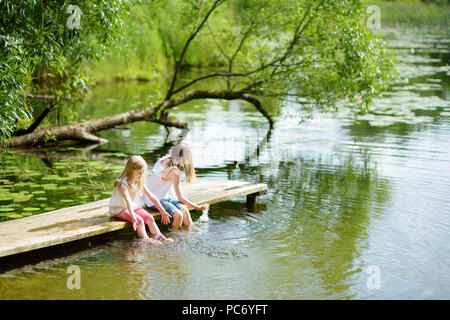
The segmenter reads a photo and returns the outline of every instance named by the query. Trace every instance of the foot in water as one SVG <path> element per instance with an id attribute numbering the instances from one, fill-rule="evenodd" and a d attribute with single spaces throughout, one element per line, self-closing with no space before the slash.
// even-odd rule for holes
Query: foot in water
<path id="1" fill-rule="evenodd" d="M 157 245 L 163 244 L 163 242 L 157 239 L 156 239 L 149 237 L 145 239 L 142 240 L 146 243 L 151 244 L 159 244 Z"/>
<path id="2" fill-rule="evenodd" d="M 164 242 L 169 242 L 171 243 L 175 241 L 172 238 L 168 237 L 166 237 L 162 234 L 160 234 L 160 235 L 153 238 L 157 240 L 157 241 Z"/>

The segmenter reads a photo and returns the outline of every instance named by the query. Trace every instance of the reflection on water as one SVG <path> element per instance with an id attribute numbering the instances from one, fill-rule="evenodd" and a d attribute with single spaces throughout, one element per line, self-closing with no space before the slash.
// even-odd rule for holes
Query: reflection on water
<path id="1" fill-rule="evenodd" d="M 450 295 L 449 254 L 450 250 L 449 219 L 450 165 L 449 42 L 446 36 L 427 33 L 401 32 L 394 30 L 389 34 L 391 44 L 399 53 L 401 78 L 364 114 L 343 106 L 338 113 L 319 114 L 299 125 L 300 115 L 292 105 L 285 105 L 278 115 L 276 127 L 269 132 L 266 121 L 249 105 L 240 102 L 196 101 L 172 111 L 173 117 L 189 123 L 191 130 L 185 138 L 192 148 L 198 176 L 240 180 L 269 185 L 267 194 L 259 198 L 253 208 L 246 207 L 245 197 L 213 205 L 207 213 L 193 212 L 195 225 L 188 230 L 173 231 L 170 227 L 161 226 L 162 231 L 175 239 L 174 243 L 161 246 L 151 246 L 141 243 L 130 229 L 117 233 L 107 242 L 68 256 L 13 270 L 0 275 L 0 298 L 89 299 L 276 299 L 427 298 L 448 299 Z M 141 121 L 125 129 L 102 132 L 109 143 L 90 151 L 74 150 L 17 156 L 15 164 L 6 167 L 0 177 L 0 219 L 12 219 L 11 214 L 23 216 L 42 212 L 49 207 L 57 208 L 95 200 L 109 195 L 113 179 L 121 169 L 126 155 L 140 153 L 150 164 L 169 151 L 180 132 L 173 129 L 167 137 L 163 127 Z M 130 83 L 97 87 L 84 114 L 95 117 L 152 103 L 155 96 L 145 84 Z M 66 285 L 69 265 L 79 265 L 81 272 L 81 290 L 69 290 Z M 367 285 L 372 265 L 380 270 L 381 285 L 378 290 Z M 74 200 L 69 204 L 59 200 Z"/>

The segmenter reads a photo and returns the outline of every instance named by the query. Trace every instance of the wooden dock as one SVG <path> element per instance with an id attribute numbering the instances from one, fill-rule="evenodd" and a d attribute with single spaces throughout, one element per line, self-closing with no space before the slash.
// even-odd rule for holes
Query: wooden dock
<path id="1" fill-rule="evenodd" d="M 48 247 L 94 236 L 130 227 L 129 223 L 117 220 L 109 216 L 109 198 L 90 203 L 61 209 L 23 218 L 0 223 L 0 258 L 37 249 Z M 206 203 L 212 204 L 228 200 L 233 198 L 247 196 L 247 204 L 253 204 L 256 196 L 265 194 L 267 190 L 267 184 L 251 184 L 247 182 L 205 178 L 197 178 L 193 184 L 182 183 L 183 194 L 193 202 L 197 204 Z M 151 212 L 156 219 L 160 217 L 159 212 Z"/>

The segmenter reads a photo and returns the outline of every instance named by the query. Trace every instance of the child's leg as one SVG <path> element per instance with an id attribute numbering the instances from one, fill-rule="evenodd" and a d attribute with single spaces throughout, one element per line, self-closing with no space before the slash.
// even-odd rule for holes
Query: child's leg
<path id="1" fill-rule="evenodd" d="M 173 218 L 173 222 L 172 225 L 174 228 L 178 228 L 182 226 L 184 218 L 184 213 L 179 209 L 184 206 L 183 205 L 182 203 L 178 201 L 178 199 L 173 196 L 169 195 L 160 200 L 165 209 L 171 214 Z"/>
<path id="2" fill-rule="evenodd" d="M 139 237 L 144 239 L 145 240 L 150 240 L 150 239 L 147 234 L 145 227 L 145 225 L 142 220 L 142 223 L 139 223 L 137 227 L 137 232 Z"/>
<path id="3" fill-rule="evenodd" d="M 173 221 L 172 226 L 175 228 L 180 228 L 183 222 L 183 214 L 180 210 L 176 209 L 178 210 L 174 211 L 172 217 L 173 217 Z"/>
<path id="4" fill-rule="evenodd" d="M 183 215 L 183 220 L 182 218 L 183 223 L 187 226 L 192 225 L 193 223 L 190 213 L 186 206 L 183 206 L 179 209 Z"/>
<path id="5" fill-rule="evenodd" d="M 190 213 L 187 207 L 176 198 L 173 196 L 169 196 L 168 199 L 168 203 L 169 201 L 171 205 L 175 207 L 181 216 L 181 220 L 180 227 L 182 223 L 183 224 L 187 226 L 192 225 L 193 223 Z"/>
<path id="6" fill-rule="evenodd" d="M 137 213 L 136 217 L 137 221 L 137 233 L 139 237 L 148 240 L 149 238 L 146 232 L 145 227 L 144 220 Z M 115 217 L 121 220 L 123 220 L 132 223 L 132 218 L 130 214 L 128 209 L 124 209 L 118 214 Z M 136 214 L 136 209 L 135 212 Z"/>
<path id="7" fill-rule="evenodd" d="M 183 219 L 183 215 L 178 209 L 172 202 L 172 198 L 171 196 L 167 196 L 160 199 L 160 203 L 173 219 L 172 226 L 174 228 L 178 228 L 182 225 Z"/>
<path id="8" fill-rule="evenodd" d="M 157 239 L 159 238 L 165 241 L 169 241 L 171 242 L 174 240 L 170 238 L 166 238 L 160 231 L 155 221 L 153 216 L 143 208 L 140 208 L 135 210 L 136 214 L 138 214 L 145 222 L 148 226 L 150 230 L 151 235 Z"/>
<path id="9" fill-rule="evenodd" d="M 152 215 L 144 209 L 142 208 L 140 208 L 135 210 L 135 213 L 141 217 L 148 226 L 150 231 L 151 235 L 155 236 L 159 236 L 162 234 L 161 233 Z"/>

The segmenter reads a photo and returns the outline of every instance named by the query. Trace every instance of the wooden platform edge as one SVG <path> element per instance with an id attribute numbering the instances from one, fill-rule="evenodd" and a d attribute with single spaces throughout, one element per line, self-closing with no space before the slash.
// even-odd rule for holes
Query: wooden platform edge
<path id="1" fill-rule="evenodd" d="M 39 242 L 32 244 L 26 244 L 22 246 L 4 250 L 0 251 L 0 258 L 35 250 L 54 246 L 78 240 L 89 238 L 94 236 L 116 231 L 123 229 L 127 227 L 127 225 L 132 226 L 128 222 L 116 221 L 110 219 L 109 226 L 100 228 L 96 230 L 89 231 L 82 234 L 68 235 L 60 238 L 56 240 L 51 240 Z"/>
<path id="2" fill-rule="evenodd" d="M 120 230 L 131 226 L 131 224 L 127 222 L 116 220 L 113 218 L 105 216 L 103 221 L 99 224 L 92 226 L 97 227 L 92 230 L 77 234 L 69 234 L 58 239 L 51 239 L 33 243 L 34 244 L 26 243 L 21 246 L 16 246 L 10 249 L 0 249 L 0 258 L 6 257 L 43 248 L 55 246 L 62 244 L 95 236 Z M 267 192 L 267 184 L 250 184 L 243 187 L 241 187 L 238 193 L 231 191 L 219 197 L 213 197 L 197 202 L 198 204 L 207 202 L 210 205 L 240 197 L 256 196 L 264 194 Z M 48 212 L 41 214 L 45 215 L 72 208 L 70 207 Z M 160 219 L 160 213 L 156 211 L 151 211 L 151 213 L 156 219 Z M 106 204 L 109 198 L 96 201 L 99 205 Z M 73 207 L 74 208 L 78 208 L 84 205 L 78 205 Z M 189 207 L 189 210 L 194 209 Z"/>

